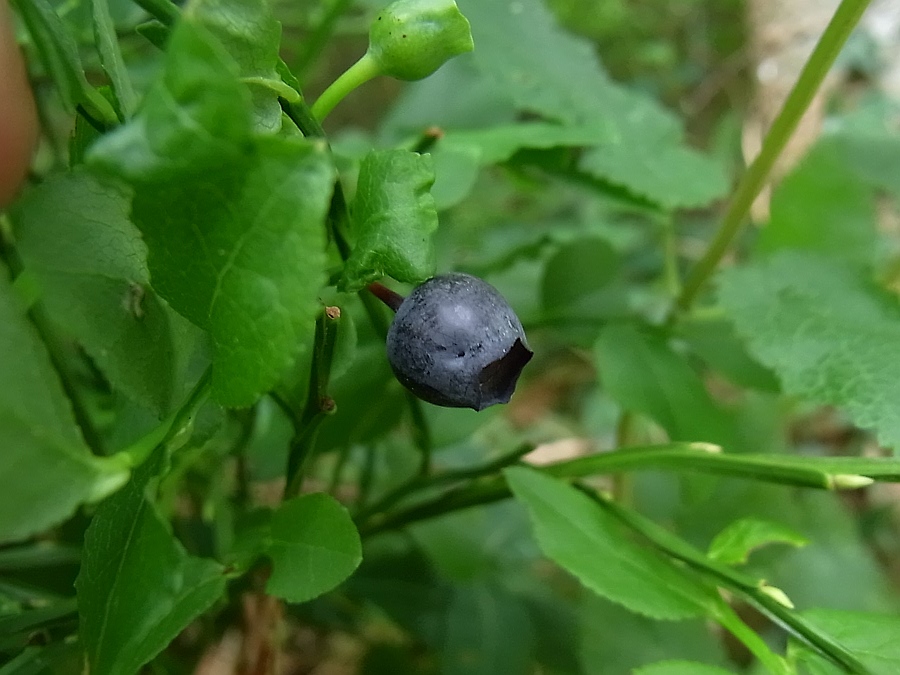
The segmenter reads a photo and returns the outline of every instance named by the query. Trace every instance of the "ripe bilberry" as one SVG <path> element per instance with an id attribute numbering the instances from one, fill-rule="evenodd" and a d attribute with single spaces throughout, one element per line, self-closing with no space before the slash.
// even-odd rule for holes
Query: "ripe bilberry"
<path id="1" fill-rule="evenodd" d="M 519 319 L 499 292 L 486 282 L 467 274 L 453 273 L 435 277 L 417 287 L 396 309 L 396 315 L 387 336 L 387 353 L 390 364 L 398 380 L 412 392 L 427 402 L 446 407 L 467 407 L 477 410 L 509 401 L 522 369 L 532 357 Z"/>

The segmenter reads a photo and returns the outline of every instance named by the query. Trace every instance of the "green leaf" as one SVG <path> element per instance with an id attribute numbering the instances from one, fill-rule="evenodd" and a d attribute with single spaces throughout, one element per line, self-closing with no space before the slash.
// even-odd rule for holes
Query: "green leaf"
<path id="1" fill-rule="evenodd" d="M 611 325 L 603 330 L 595 345 L 595 355 L 601 382 L 610 395 L 626 409 L 648 415 L 664 428 L 672 440 L 704 441 L 727 445 L 733 437 L 732 422 L 725 412 L 714 403 L 699 376 L 682 357 L 673 352 L 663 339 L 628 325 Z"/>
<path id="2" fill-rule="evenodd" d="M 720 300 L 756 357 L 777 372 L 787 393 L 802 396 L 816 403 L 842 406 L 859 427 L 874 428 L 883 444 L 893 447 L 900 446 L 900 412 L 894 402 L 900 398 L 900 305 L 895 297 L 875 286 L 866 276 L 851 270 L 844 264 L 811 254 L 781 252 L 764 261 L 726 271 L 720 279 Z"/>
<path id="3" fill-rule="evenodd" d="M 461 0 L 459 4 L 470 21 L 477 49 L 473 52 L 475 63 L 500 91 L 504 91 L 522 109 L 571 124 L 588 123 L 604 130 L 611 139 L 626 140 L 618 135 L 628 112 L 645 124 L 648 135 L 673 137 L 680 133 L 677 119 L 647 98 L 635 94 L 611 81 L 602 68 L 590 43 L 561 29 L 548 9 L 540 0 L 524 0 L 514 5 L 506 3 L 485 3 L 478 0 Z"/>
<path id="4" fill-rule="evenodd" d="M 538 543 L 546 555 L 574 575 L 591 590 L 634 611 L 654 618 L 672 620 L 704 615 L 714 602 L 709 590 L 688 573 L 632 541 L 618 521 L 596 505 L 591 499 L 574 488 L 531 469 L 513 468 L 503 471 L 516 498 L 527 506 L 533 522 Z"/>
<path id="5" fill-rule="evenodd" d="M 13 0 L 13 5 L 19 13 L 25 24 L 47 71 L 53 79 L 63 105 L 70 114 L 75 112 L 77 106 L 82 106 L 102 124 L 115 125 L 118 120 L 115 112 L 107 100 L 87 82 L 78 52 L 78 47 L 68 29 L 47 0 Z"/>
<path id="6" fill-rule="evenodd" d="M 438 220 L 434 200 L 429 191 L 434 181 L 434 172 L 430 156 L 399 150 L 371 151 L 364 159 L 360 168 L 357 191 L 351 206 L 351 216 L 355 240 L 354 248 L 345 266 L 341 282 L 342 290 L 355 291 L 387 275 L 403 282 L 420 283 L 434 274 L 435 254 L 432 235 L 437 230 Z"/>
<path id="7" fill-rule="evenodd" d="M 584 154 L 580 163 L 581 170 L 597 178 L 625 188 L 632 193 L 647 197 L 669 209 L 702 207 L 709 204 L 726 193 L 729 186 L 725 172 L 719 162 L 691 148 L 663 141 L 631 143 L 632 133 L 637 134 L 637 129 L 627 129 L 628 141 L 604 144 Z"/>
<path id="8" fill-rule="evenodd" d="M 897 112 L 896 102 L 884 94 L 870 96 L 850 114 L 844 114 L 839 132 L 827 138 L 826 142 L 834 145 L 843 164 L 868 185 L 896 196 L 900 194 L 900 181 L 897 177 L 900 169 L 900 142 L 895 129 L 895 120 Z"/>
<path id="9" fill-rule="evenodd" d="M 470 585 L 455 587 L 447 611 L 444 638 L 440 653 L 441 671 L 444 675 L 528 675 L 533 672 L 531 655 L 533 639 L 533 629 L 524 603 L 501 587 L 482 580 Z"/>
<path id="10" fill-rule="evenodd" d="M 17 204 L 12 214 L 17 244 L 28 274 L 37 281 L 50 316 L 76 338 L 115 386 L 160 416 L 168 413 L 183 391 L 185 368 L 197 336 L 187 323 L 168 308 L 150 289 L 146 247 L 137 228 L 129 221 L 130 195 L 125 187 L 78 170 L 49 178 Z"/>
<path id="11" fill-rule="evenodd" d="M 211 334 L 213 346 L 212 397 L 225 406 L 247 406 L 272 387 L 312 338 L 319 291 L 324 281 L 325 247 L 324 219 L 330 201 L 334 172 L 324 144 L 297 138 L 268 137 L 252 140 L 246 110 L 246 93 L 237 79 L 236 66 L 208 30 L 185 19 L 172 34 L 162 79 L 155 85 L 144 108 L 131 123 L 97 143 L 90 159 L 98 166 L 124 174 L 135 184 L 132 218 L 145 237 L 154 289 L 177 311 Z"/>
<path id="12" fill-rule="evenodd" d="M 454 206 L 464 200 L 474 187 L 477 181 L 481 166 L 479 152 L 470 148 L 449 148 L 438 146 L 432 153 L 435 172 L 435 181 L 431 191 L 435 201 L 435 205 L 438 210 L 444 210 Z"/>
<path id="13" fill-rule="evenodd" d="M 760 251 L 770 252 L 785 249 L 799 249 L 831 255 L 862 264 L 871 263 L 876 250 L 877 237 L 875 208 L 872 189 L 851 172 L 836 143 L 825 141 L 819 143 L 796 169 L 780 183 L 772 197 L 770 222 L 761 231 L 758 243 Z"/>
<path id="14" fill-rule="evenodd" d="M 215 400 L 224 406 L 247 406 L 274 386 L 312 338 L 318 304 L 317 295 L 324 282 L 325 248 L 324 221 L 332 190 L 333 172 L 325 147 L 301 139 L 261 138 L 238 166 L 226 167 L 190 182 L 168 186 L 163 190 L 146 189 L 136 192 L 132 216 L 144 234 L 150 252 L 149 261 L 154 287 L 175 309 L 211 334 L 213 346 L 212 394 Z"/>
<path id="15" fill-rule="evenodd" d="M 598 596 L 586 595 L 579 600 L 580 621 L 581 625 L 579 659 L 584 675 L 619 675 L 632 672 L 632 669 L 664 659 L 679 659 L 723 663 L 726 659 L 720 638 L 712 624 L 698 618 L 675 622 L 661 622 L 631 612 Z"/>
<path id="16" fill-rule="evenodd" d="M 850 650 L 873 675 L 894 675 L 900 668 L 900 643 L 896 640 L 900 626 L 900 618 L 894 615 L 819 609 L 804 612 L 804 617 L 821 630 L 827 633 Z M 791 652 L 796 651 L 801 663 L 808 668 L 807 672 L 817 675 L 832 675 L 843 671 L 824 659 L 804 645 L 793 645 Z"/>
<path id="17" fill-rule="evenodd" d="M 110 80 L 114 97 L 118 105 L 118 111 L 121 119 L 129 119 L 137 106 L 137 96 L 134 90 L 121 53 L 112 16 L 110 12 L 109 0 L 91 0 L 91 9 L 94 37 L 102 66 Z"/>
<path id="18" fill-rule="evenodd" d="M 164 648 L 192 621 L 222 596 L 225 590 L 224 569 L 214 561 L 190 556 L 174 537 L 168 524 L 157 511 L 153 502 L 152 481 L 162 462 L 159 452 L 136 471 L 133 478 L 126 487 L 99 507 L 85 535 L 84 555 L 76 586 L 80 619 L 80 636 L 91 672 L 95 675 L 118 675 L 135 672 Z"/>
<path id="19" fill-rule="evenodd" d="M 805 537 L 789 527 L 775 522 L 754 518 L 744 518 L 730 524 L 714 538 L 709 547 L 708 556 L 725 564 L 741 564 L 746 562 L 751 552 L 756 549 L 774 543 L 784 543 L 797 547 L 801 547 L 809 543 Z"/>
<path id="20" fill-rule="evenodd" d="M 496 164 L 510 159 L 514 153 L 522 149 L 548 149 L 558 147 L 570 147 L 589 146 L 608 139 L 601 126 L 588 124 L 572 126 L 543 122 L 524 122 L 522 123 L 496 126 L 483 129 L 449 131 L 439 142 L 438 147 L 462 151 L 469 151 L 477 154 L 482 165 Z"/>
<path id="21" fill-rule="evenodd" d="M 604 309 L 625 311 L 620 294 L 610 286 L 620 272 L 620 262 L 618 254 L 607 241 L 596 238 L 583 238 L 564 245 L 548 260 L 545 267 L 541 293 L 544 312 L 551 316 L 564 311 L 576 315 L 581 312 L 596 316 L 602 314 Z"/>
<path id="22" fill-rule="evenodd" d="M 118 458 L 102 458 L 93 456 L 85 445 L 48 353 L 17 302 L 4 270 L 0 267 L 0 381 L 9 384 L 0 388 L 0 490 L 0 542 L 14 541 L 37 533 L 68 518 L 80 504 L 99 500 L 121 487 L 128 480 L 129 470 Z"/>
<path id="23" fill-rule="evenodd" d="M 591 146 L 608 139 L 602 127 L 590 124 L 570 126 L 545 122 L 525 122 L 478 129 L 450 130 L 441 138 L 432 152 L 434 159 L 436 179 L 432 192 L 439 210 L 445 209 L 458 203 L 466 197 L 474 186 L 480 168 L 508 161 L 517 152 L 524 149 L 549 149 L 559 147 Z"/>
<path id="24" fill-rule="evenodd" d="M 238 167 L 243 160 L 242 154 L 250 133 L 250 104 L 248 90 L 240 83 L 237 64 L 208 30 L 183 19 L 170 35 L 162 75 L 150 88 L 139 112 L 129 123 L 102 137 L 91 149 L 87 158 L 89 163 L 131 182 L 143 184 L 176 181 L 183 175 L 202 175 L 205 171 L 218 169 L 224 165 Z"/>
<path id="25" fill-rule="evenodd" d="M 254 128 L 262 131 L 277 132 L 281 127 L 281 108 L 278 100 L 279 86 L 284 87 L 281 77 L 277 71 L 281 38 L 281 25 L 275 18 L 269 3 L 265 0 L 198 0 L 189 5 L 185 13 L 185 19 L 206 27 L 219 41 L 233 59 L 237 62 L 240 77 L 250 87 L 251 113 Z"/>
<path id="26" fill-rule="evenodd" d="M 633 675 L 733 675 L 733 671 L 726 670 L 715 666 L 687 661 L 663 661 L 640 668 L 633 671 Z"/>
<path id="27" fill-rule="evenodd" d="M 781 391 L 777 376 L 750 356 L 743 341 L 737 335 L 731 322 L 727 320 L 692 319 L 686 316 L 676 327 L 677 336 L 686 341 L 692 352 L 712 368 L 736 384 L 741 387 L 776 393 Z"/>
<path id="28" fill-rule="evenodd" d="M 266 585 L 267 592 L 294 603 L 306 602 L 333 589 L 353 573 L 362 560 L 361 544 L 358 533 L 346 509 L 326 493 L 314 493 L 295 498 L 283 503 L 273 515 L 270 532 L 265 542 L 265 549 L 272 561 L 272 573 Z"/>
<path id="29" fill-rule="evenodd" d="M 582 158 L 582 168 L 594 176 L 669 207 L 701 206 L 724 194 L 729 184 L 720 165 L 685 146 L 677 119 L 652 100 L 612 82 L 597 61 L 593 46 L 586 40 L 563 32 L 541 0 L 524 0 L 508 3 L 461 0 L 459 4 L 470 21 L 477 48 L 473 55 L 477 66 L 522 109 L 574 126 L 587 125 L 597 130 L 596 148 Z"/>

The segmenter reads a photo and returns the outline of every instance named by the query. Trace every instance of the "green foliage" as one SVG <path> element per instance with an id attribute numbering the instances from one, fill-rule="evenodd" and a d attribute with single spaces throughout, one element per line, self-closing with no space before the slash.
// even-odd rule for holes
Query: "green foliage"
<path id="1" fill-rule="evenodd" d="M 586 496 L 552 479 L 530 470 L 516 468 L 506 470 L 505 474 L 515 496 L 527 506 L 534 522 L 536 537 L 546 555 L 574 574 L 590 589 L 639 613 L 659 619 L 681 619 L 704 614 L 713 603 L 710 591 L 680 570 L 628 540 L 619 524 L 602 511 Z"/>
<path id="2" fill-rule="evenodd" d="M 29 29 L 29 33 L 37 48 L 44 66 L 53 79 L 62 102 L 68 112 L 74 113 L 76 106 L 82 106 L 101 124 L 115 124 L 116 114 L 107 100 L 87 82 L 78 52 L 78 46 L 69 31 L 48 0 L 16 0 L 15 6 Z"/>
<path id="3" fill-rule="evenodd" d="M 880 615 L 872 613 L 850 612 L 817 609 L 808 611 L 805 615 L 810 621 L 828 631 L 858 654 L 865 667 L 875 675 L 886 675 L 895 671 L 900 663 L 900 654 L 894 637 L 898 628 L 898 618 L 893 615 Z M 836 667 L 825 661 L 804 645 L 792 645 L 803 672 L 812 675 L 823 675 L 840 672 Z"/>
<path id="4" fill-rule="evenodd" d="M 282 114 L 278 99 L 289 87 L 283 83 L 277 69 L 279 61 L 278 53 L 281 40 L 281 26 L 272 13 L 268 3 L 263 0 L 204 0 L 191 5 L 189 15 L 192 22 L 207 28 L 237 64 L 241 81 L 249 85 L 251 104 L 251 117 L 254 128 L 261 131 L 278 131 L 281 127 Z"/>
<path id="5" fill-rule="evenodd" d="M 612 675 L 625 672 L 632 673 L 633 669 L 665 659 L 675 659 L 718 664 L 726 662 L 724 651 L 707 622 L 702 619 L 661 622 L 629 611 L 598 596 L 588 596 L 581 599 L 580 616 L 582 626 L 580 652 L 581 666 L 586 675 Z"/>
<path id="6" fill-rule="evenodd" d="M 266 587 L 268 592 L 291 602 L 305 602 L 331 590 L 350 575 L 361 562 L 361 548 L 358 534 L 346 509 L 327 494 L 310 494 L 284 502 L 273 515 L 270 530 L 265 542 L 265 550 L 272 561 L 272 572 Z"/>
<path id="7" fill-rule="evenodd" d="M 117 104 L 119 117 L 124 119 L 131 118 L 138 102 L 116 35 L 114 22 L 107 0 L 91 0 L 91 8 L 94 34 L 100 59 L 103 69 L 109 78 L 113 94 Z"/>
<path id="8" fill-rule="evenodd" d="M 678 121 L 651 100 L 613 83 L 599 65 L 590 44 L 560 30 L 549 13 L 538 0 L 525 0 L 515 3 L 489 3 L 467 0 L 460 5 L 472 23 L 474 39 L 479 46 L 475 53 L 476 62 L 486 75 L 522 109 L 574 126 L 588 124 L 596 131 L 591 150 L 582 157 L 579 168 L 589 174 L 670 208 L 701 206 L 724 194 L 728 184 L 718 163 L 683 146 Z"/>
<path id="9" fill-rule="evenodd" d="M 433 198 L 429 191 L 434 179 L 431 157 L 401 150 L 372 151 L 361 162 L 356 192 L 351 208 L 351 221 L 355 239 L 353 250 L 345 264 L 341 284 L 342 290 L 356 291 L 386 275 L 402 282 L 419 283 L 434 275 L 435 253 L 431 237 L 439 225 Z"/>
<path id="10" fill-rule="evenodd" d="M 598 371 L 607 391 L 626 409 L 648 415 L 661 425 L 673 440 L 695 440 L 727 444 L 732 439 L 729 418 L 716 404 L 707 392 L 701 379 L 681 357 L 670 350 L 658 336 L 645 335 L 630 325 L 612 325 L 602 330 L 595 347 Z"/>
<path id="11" fill-rule="evenodd" d="M 154 507 L 152 481 L 162 459 L 162 453 L 158 453 L 137 471 L 127 486 L 101 505 L 85 535 L 85 553 L 77 583 L 79 615 L 81 619 L 80 635 L 91 671 L 101 674 L 135 672 L 173 640 L 191 621 L 222 596 L 225 586 L 224 569 L 214 561 L 189 555 L 173 537 L 168 524 Z"/>
<path id="12" fill-rule="evenodd" d="M 225 406 L 247 406 L 272 386 L 312 337 L 317 292 L 323 280 L 325 238 L 322 224 L 327 206 L 332 172 L 323 148 L 304 141 L 273 138 L 259 141 L 238 166 L 221 169 L 210 182 L 181 187 L 170 184 L 160 190 L 137 191 L 132 215 L 143 231 L 150 250 L 149 265 L 158 290 L 182 314 L 209 332 L 213 343 L 213 395 Z"/>
<path id="13" fill-rule="evenodd" d="M 787 249 L 811 251 L 825 255 L 839 256 L 843 260 L 864 265 L 873 263 L 876 241 L 875 207 L 871 189 L 856 173 L 849 169 L 835 142 L 822 142 L 804 160 L 802 165 L 785 179 L 773 196 L 771 207 L 772 215 L 768 226 L 762 230 L 758 243 L 761 252 L 772 252 Z"/>
<path id="14" fill-rule="evenodd" d="M 38 533 L 70 516 L 80 503 L 99 501 L 122 486 L 128 480 L 128 467 L 115 458 L 104 458 L 93 456 L 85 444 L 73 415 L 71 404 L 61 386 L 46 347 L 26 316 L 4 270 L 0 269 L 0 380 L 8 384 L 0 388 L 0 418 L 4 450 L 0 455 L 0 475 L 3 479 L 0 494 L 0 542 L 20 540 Z"/>
<path id="15" fill-rule="evenodd" d="M 352 653 L 357 673 L 611 675 L 892 673 L 897 670 L 896 518 L 890 507 L 900 460 L 885 455 L 900 441 L 895 344 L 900 344 L 897 105 L 871 93 L 839 89 L 822 138 L 772 192 L 770 220 L 741 239 L 751 202 L 866 2 L 844 0 L 752 166 L 745 173 L 736 151 L 744 87 L 722 55 L 747 52 L 739 3 L 590 2 L 586 0 L 435 1 L 278 3 L 265 0 L 93 0 L 89 3 L 12 2 L 40 113 L 42 141 L 23 193 L 0 218 L 0 658 L 0 673 L 193 673 L 234 651 L 316 671 L 331 668 L 331 650 Z M 380 280 L 396 289 L 450 270 L 477 274 L 500 290 L 521 317 L 533 352 L 510 407 L 481 412 L 436 408 L 416 400 L 393 378 L 383 342 L 391 316 L 366 286 Z M 340 76 L 335 55 L 357 51 L 371 28 L 370 52 Z M 354 89 L 384 73 L 418 83 Z"/>
<path id="16" fill-rule="evenodd" d="M 181 396 L 184 386 L 184 371 L 196 337 L 191 328 L 152 291 L 146 262 L 147 248 L 137 228 L 129 221 L 130 193 L 125 187 L 78 170 L 49 180 L 21 201 L 12 215 L 18 247 L 29 275 L 33 276 L 49 314 L 77 339 L 114 386 L 160 415 L 168 413 Z"/>
<path id="17" fill-rule="evenodd" d="M 755 549 L 774 543 L 783 543 L 795 546 L 803 546 L 808 543 L 807 539 L 790 528 L 778 523 L 752 518 L 745 518 L 732 523 L 716 536 L 710 544 L 708 553 L 709 557 L 727 564 L 739 564 L 746 563 L 749 555 Z"/>
<path id="18" fill-rule="evenodd" d="M 492 673 L 503 672 L 512 675 L 524 675 L 530 672 L 532 629 L 526 607 L 514 596 L 500 587 L 484 582 L 458 587 L 454 592 L 447 611 L 447 623 L 442 652 L 442 671 L 450 675 L 488 675 Z M 516 640 L 510 640 L 509 635 L 516 635 Z"/>
<path id="19" fill-rule="evenodd" d="M 182 314 L 210 334 L 213 344 L 213 396 L 226 406 L 247 406 L 272 387 L 311 337 L 318 290 L 323 280 L 325 238 L 322 225 L 328 205 L 332 170 L 323 146 L 296 139 L 269 138 L 251 140 L 246 121 L 233 121 L 236 100 L 242 100 L 242 89 L 222 48 L 202 27 L 185 22 L 175 31 L 170 41 L 165 75 L 159 84 L 161 108 L 144 108 L 136 119 L 99 143 L 92 154 L 92 163 L 127 175 L 136 185 L 131 215 L 143 233 L 149 249 L 149 265 L 156 289 Z M 185 159 L 182 149 L 187 143 L 197 155 Z M 179 102 L 183 113 L 169 105 L 170 97 Z M 170 123 L 174 116 L 183 126 L 173 129 Z"/>
<path id="20" fill-rule="evenodd" d="M 876 429 L 882 442 L 892 447 L 900 443 L 900 418 L 893 403 L 898 374 L 894 373 L 900 336 L 900 305 L 894 297 L 876 286 L 865 276 L 833 260 L 810 253 L 784 252 L 744 267 L 727 271 L 721 278 L 720 300 L 759 360 L 777 372 L 786 391 L 820 403 L 843 406 L 858 426 Z"/>

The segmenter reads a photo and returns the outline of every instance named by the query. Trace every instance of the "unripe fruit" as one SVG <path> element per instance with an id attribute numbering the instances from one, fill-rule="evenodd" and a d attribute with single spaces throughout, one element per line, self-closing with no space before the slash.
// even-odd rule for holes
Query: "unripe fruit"
<path id="1" fill-rule="evenodd" d="M 491 405 L 509 402 L 522 369 L 532 357 L 520 322 L 508 304 L 494 287 L 468 274 L 453 273 L 432 278 L 415 289 L 400 305 L 387 336 L 387 353 L 390 364 L 398 380 L 412 392 L 427 402 L 446 407 L 465 407 L 481 410 Z"/>
<path id="2" fill-rule="evenodd" d="M 381 73 L 402 80 L 412 81 L 422 79 L 430 75 L 450 58 L 472 50 L 474 46 L 468 21 L 461 13 L 453 0 L 398 0 L 387 7 L 376 17 L 370 28 L 368 55 L 377 63 Z"/>

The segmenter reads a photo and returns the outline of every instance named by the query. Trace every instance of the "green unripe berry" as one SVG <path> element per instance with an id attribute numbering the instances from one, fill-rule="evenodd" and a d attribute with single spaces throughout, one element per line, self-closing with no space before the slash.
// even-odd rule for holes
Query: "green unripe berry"
<path id="1" fill-rule="evenodd" d="M 381 73 L 402 80 L 412 81 L 422 79 L 434 73 L 441 65 L 454 56 L 473 50 L 474 46 L 468 21 L 459 10 L 454 0 L 398 0 L 384 9 L 374 20 L 370 29 L 368 56 L 377 63 Z"/>

